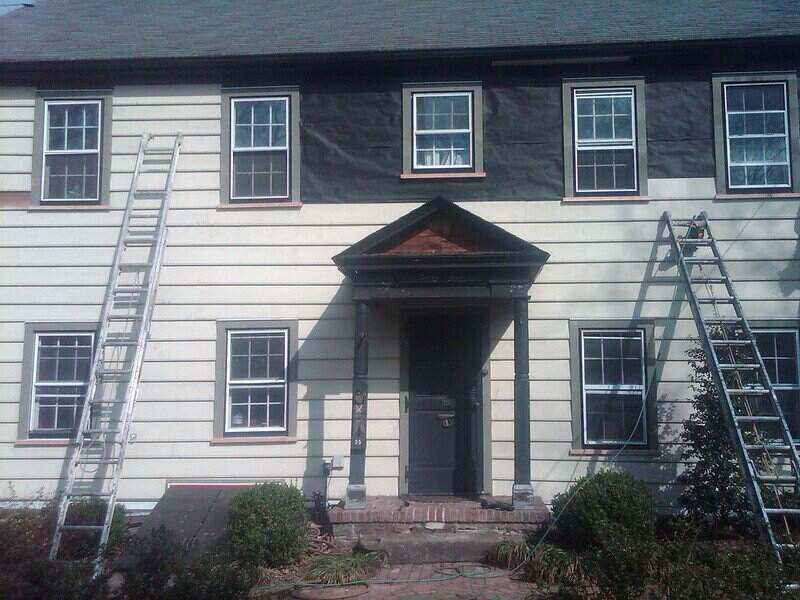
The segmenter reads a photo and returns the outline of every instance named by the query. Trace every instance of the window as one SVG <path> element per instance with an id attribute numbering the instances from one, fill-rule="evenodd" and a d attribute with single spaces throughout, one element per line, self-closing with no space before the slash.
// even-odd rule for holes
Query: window
<path id="1" fill-rule="evenodd" d="M 415 173 L 419 176 L 456 176 L 483 175 L 482 87 L 474 84 L 432 84 L 428 85 L 406 85 L 403 89 L 403 137 L 404 141 L 403 174 L 410 177 Z"/>
<path id="2" fill-rule="evenodd" d="M 565 195 L 642 195 L 646 193 L 646 159 L 644 151 L 646 143 L 644 116 L 644 82 L 639 80 L 627 81 L 570 81 L 564 83 Z"/>
<path id="3" fill-rule="evenodd" d="M 796 191 L 797 168 L 791 163 L 797 154 L 797 95 L 796 76 L 791 73 L 763 74 L 719 75 L 713 77 L 715 120 L 715 148 L 717 159 L 717 193 L 752 193 L 762 191 L 787 192 Z"/>
<path id="4" fill-rule="evenodd" d="M 728 175 L 729 187 L 737 188 L 790 187 L 788 120 L 786 96 L 786 84 L 782 82 L 765 84 L 725 84 L 724 88 L 727 143 Z"/>
<path id="5" fill-rule="evenodd" d="M 224 91 L 223 145 L 227 148 L 223 162 L 223 202 L 238 203 L 299 201 L 299 93 L 295 90 L 233 90 Z"/>
<path id="6" fill-rule="evenodd" d="M 414 94 L 414 169 L 459 168 L 470 168 L 472 163 L 472 97 L 470 92 L 436 93 Z"/>
<path id="7" fill-rule="evenodd" d="M 234 130 L 232 148 L 232 199 L 271 199 L 288 197 L 289 144 L 288 131 L 288 98 L 271 98 L 265 99 L 232 100 L 232 119 Z"/>
<path id="8" fill-rule="evenodd" d="M 640 330 L 597 331 L 581 330 L 583 403 L 584 409 L 584 443 L 588 445 L 618 445 L 626 443 L 641 445 L 647 444 L 646 435 L 644 333 Z"/>
<path id="9" fill-rule="evenodd" d="M 44 434 L 48 437 L 69 437 L 79 422 L 87 387 L 92 358 L 93 340 L 93 333 L 36 333 L 35 338 L 35 352 L 32 389 L 33 394 L 30 429 L 32 433 Z"/>
<path id="10" fill-rule="evenodd" d="M 100 119 L 101 105 L 100 101 L 81 102 L 63 101 L 46 101 L 43 184 L 43 200 L 56 201 L 95 200 L 99 199 L 100 135 Z"/>
<path id="11" fill-rule="evenodd" d="M 800 380 L 798 376 L 798 359 L 800 355 L 797 329 L 760 329 L 754 331 L 758 348 L 766 367 L 768 375 L 781 405 L 785 418 L 794 438 L 800 438 L 800 408 L 798 404 L 800 397 Z"/>
<path id="12" fill-rule="evenodd" d="M 293 321 L 272 321 L 266 322 L 253 321 L 249 322 L 218 322 L 217 399 L 215 422 L 215 437 L 268 436 L 292 436 L 296 430 L 296 402 L 295 379 L 292 367 L 297 346 L 297 323 Z"/>

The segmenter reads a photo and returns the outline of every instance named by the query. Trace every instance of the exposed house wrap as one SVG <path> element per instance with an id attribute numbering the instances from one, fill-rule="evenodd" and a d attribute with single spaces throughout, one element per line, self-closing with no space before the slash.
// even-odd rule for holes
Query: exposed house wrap
<path id="1" fill-rule="evenodd" d="M 791 191 L 771 196 L 757 190 L 735 198 L 717 192 L 712 74 L 723 72 L 795 72 L 800 64 L 795 46 L 783 44 L 800 32 L 796 7 L 789 3 L 732 3 L 723 15 L 689 2 L 698 16 L 692 27 L 663 20 L 671 16 L 629 9 L 621 18 L 642 24 L 637 35 L 608 39 L 615 27 L 577 28 L 574 21 L 597 22 L 596 7 L 573 7 L 565 14 L 541 7 L 542 31 L 533 31 L 529 5 L 479 3 L 496 30 L 459 21 L 444 5 L 423 5 L 449 47 L 435 47 L 420 15 L 398 7 L 371 38 L 334 34 L 337 23 L 356 32 L 374 22 L 375 6 L 323 6 L 313 15 L 297 2 L 280 6 L 287 24 L 305 22 L 305 36 L 295 45 L 274 36 L 259 36 L 235 26 L 243 20 L 259 23 L 256 4 L 237 3 L 245 16 L 220 17 L 220 29 L 197 27 L 183 36 L 195 42 L 167 45 L 164 33 L 191 19 L 219 13 L 218 3 L 157 9 L 152 23 L 133 39 L 107 33 L 126 18 L 143 18 L 114 3 L 45 3 L 0 18 L 0 499 L 29 498 L 56 490 L 67 450 L 62 441 L 28 438 L 20 424 L 33 370 L 26 352 L 26 324 L 96 323 L 140 134 L 182 132 L 185 140 L 173 194 L 166 253 L 129 452 L 119 496 L 128 506 L 149 508 L 171 482 L 283 479 L 300 485 L 309 494 L 325 485 L 322 460 L 337 454 L 346 458 L 328 484 L 331 497 L 344 497 L 350 471 L 354 316 L 353 291 L 331 257 L 439 195 L 551 254 L 529 290 L 530 473 L 533 492 L 548 502 L 574 478 L 607 465 L 612 451 L 582 444 L 579 328 L 615 329 L 635 322 L 647 336 L 649 443 L 622 453 L 614 462 L 650 484 L 665 507 L 675 497 L 674 479 L 683 467 L 677 437 L 689 409 L 685 353 L 696 330 L 666 258 L 669 247 L 659 220 L 664 210 L 683 215 L 707 209 L 749 318 L 765 327 L 798 330 L 798 196 Z M 644 78 L 646 121 L 647 197 L 564 200 L 563 80 L 588 77 Z M 225 101 L 231 87 L 297 86 L 299 90 L 300 206 L 230 208 L 221 200 Z M 97 206 L 42 208 L 34 197 L 36 103 L 42 90 L 98 89 L 110 97 L 110 194 Z M 219 385 L 227 358 L 219 327 L 225 323 L 291 323 L 296 329 L 294 431 L 270 438 L 238 440 L 224 436 Z M 485 178 L 401 180 L 403 144 L 403 83 L 481 82 Z M 404 306 L 380 302 L 370 309 L 365 482 L 368 495 L 394 495 L 406 491 L 402 327 Z M 488 418 L 481 439 L 484 493 L 510 497 L 514 480 L 514 331 L 511 301 L 487 301 L 488 334 L 485 389 Z M 582 57 L 626 56 L 622 61 L 502 66 L 491 62 L 537 51 L 523 44 L 550 28 L 541 45 L 583 45 Z M 299 55 L 360 53 L 370 54 L 371 62 L 304 63 Z M 382 52 L 477 50 L 466 58 L 441 53 L 403 63 Z M 85 23 L 89 35 L 68 41 L 45 34 L 59 31 L 60 19 Z M 159 69 L 144 59 L 226 56 L 226 65 L 167 62 Z M 298 55 L 291 67 L 276 66 L 290 50 Z M 681 40 L 710 43 L 695 53 Z M 394 24 L 416 23 L 402 38 Z M 728 38 L 743 51 L 709 42 Z M 93 65 L 87 59 L 123 61 Z M 638 56 L 659 43 L 655 55 Z"/>

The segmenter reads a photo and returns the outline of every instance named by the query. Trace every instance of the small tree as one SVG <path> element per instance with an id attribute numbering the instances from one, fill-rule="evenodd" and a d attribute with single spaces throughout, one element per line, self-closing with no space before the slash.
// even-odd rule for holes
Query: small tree
<path id="1" fill-rule="evenodd" d="M 706 523 L 713 528 L 730 528 L 750 525 L 750 512 L 740 466 L 730 439 L 720 401 L 702 347 L 696 346 L 687 351 L 691 372 L 691 388 L 694 395 L 692 400 L 693 412 L 685 421 L 681 439 L 684 444 L 683 458 L 691 462 L 691 466 L 679 476 L 678 481 L 686 486 L 678 500 L 691 516 Z"/>

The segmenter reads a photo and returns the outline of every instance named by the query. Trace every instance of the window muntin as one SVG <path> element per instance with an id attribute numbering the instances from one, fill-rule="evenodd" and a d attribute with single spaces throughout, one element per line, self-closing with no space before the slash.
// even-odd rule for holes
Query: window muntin
<path id="1" fill-rule="evenodd" d="M 791 432 L 795 439 L 800 439 L 800 377 L 799 373 L 800 342 L 797 329 L 757 329 L 754 333 L 761 356 Z"/>
<path id="2" fill-rule="evenodd" d="M 99 197 L 100 150 L 102 106 L 100 100 L 84 101 L 68 101 L 46 100 L 45 105 L 42 181 L 42 201 L 56 202 L 75 201 L 97 201 Z"/>
<path id="3" fill-rule="evenodd" d="M 768 83 L 727 83 L 723 85 L 726 141 L 728 186 L 732 189 L 791 187 L 791 167 L 790 162 L 787 87 L 785 82 Z"/>
<path id="4" fill-rule="evenodd" d="M 250 200 L 285 199 L 289 197 L 289 152 L 290 148 L 289 115 L 289 97 L 266 97 L 231 99 L 231 200 Z"/>
<path id="5" fill-rule="evenodd" d="M 573 89 L 573 121 L 575 162 L 575 192 L 580 193 L 619 192 L 635 192 L 638 188 L 637 175 L 635 93 L 633 88 L 609 89 Z"/>
<path id="6" fill-rule="evenodd" d="M 90 333 L 71 333 L 36 333 L 35 342 L 30 429 L 32 433 L 46 433 L 58 437 L 68 436 L 78 424 L 81 414 L 87 388 L 92 358 L 94 335 Z"/>
<path id="7" fill-rule="evenodd" d="M 413 169 L 466 169 L 473 167 L 473 125 L 472 110 L 473 100 L 471 92 L 459 92 L 423 93 L 412 93 L 413 111 Z"/>
<path id="8" fill-rule="evenodd" d="M 226 419 L 225 430 L 233 432 L 252 431 L 287 431 L 287 415 L 288 329 L 256 329 L 250 330 L 228 330 L 227 351 L 226 403 Z"/>
<path id="9" fill-rule="evenodd" d="M 583 417 L 583 444 L 588 445 L 647 445 L 647 431 L 644 334 L 643 330 L 630 330 L 584 330 L 580 331 Z"/>

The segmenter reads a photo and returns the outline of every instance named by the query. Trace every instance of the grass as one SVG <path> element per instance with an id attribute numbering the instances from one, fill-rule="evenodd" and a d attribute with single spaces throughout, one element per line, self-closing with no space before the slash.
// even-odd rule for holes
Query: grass
<path id="1" fill-rule="evenodd" d="M 376 552 L 357 552 L 350 554 L 324 554 L 313 556 L 309 559 L 304 576 L 306 580 L 327 584 L 341 585 L 372 578 L 385 563 L 383 556 Z"/>

